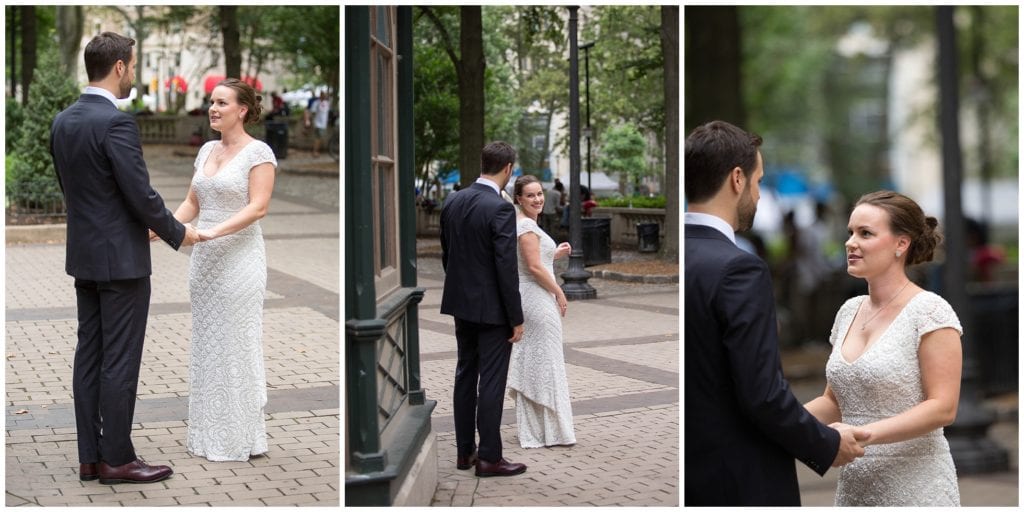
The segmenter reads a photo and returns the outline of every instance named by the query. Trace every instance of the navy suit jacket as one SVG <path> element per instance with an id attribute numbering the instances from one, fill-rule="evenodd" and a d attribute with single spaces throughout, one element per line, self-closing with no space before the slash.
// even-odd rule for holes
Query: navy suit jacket
<path id="1" fill-rule="evenodd" d="M 475 183 L 469 187 L 449 195 L 442 210 L 440 222 L 443 266 L 446 273 L 440 312 L 466 321 L 483 324 L 516 326 L 524 323 L 519 288 L 517 254 L 516 209 L 486 185 Z"/>
<path id="2" fill-rule="evenodd" d="M 801 504 L 794 457 L 822 475 L 828 470 L 838 451 L 839 433 L 817 421 L 793 395 L 782 373 L 770 271 L 763 260 L 738 248 L 729 238 L 711 227 L 686 224 L 685 228 L 685 394 L 684 411 L 685 453 L 685 506 L 786 506 Z"/>
<path id="3" fill-rule="evenodd" d="M 143 158 L 139 133 L 134 117 L 117 109 L 107 98 L 93 94 L 82 94 L 78 101 L 57 115 L 51 127 L 50 151 L 64 196 L 67 209 L 67 240 L 66 273 L 79 279 L 106 281 L 141 278 L 151 275 L 149 228 L 177 251 L 185 235 L 185 228 L 165 206 L 162 197 L 150 186 L 149 175 Z"/>

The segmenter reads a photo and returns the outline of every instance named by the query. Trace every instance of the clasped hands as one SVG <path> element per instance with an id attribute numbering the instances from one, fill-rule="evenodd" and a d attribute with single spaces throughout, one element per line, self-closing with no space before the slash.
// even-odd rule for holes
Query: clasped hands
<path id="1" fill-rule="evenodd" d="M 838 452 L 831 466 L 836 467 L 842 466 L 851 462 L 865 453 L 864 448 L 870 444 L 871 438 L 871 432 L 862 428 L 836 422 L 828 426 L 836 430 L 840 433 L 840 442 Z"/>
<path id="2" fill-rule="evenodd" d="M 183 224 L 186 229 L 185 236 L 182 241 L 181 246 L 190 246 L 203 241 L 207 241 L 216 237 L 212 229 L 197 229 L 190 223 Z M 149 230 L 149 239 L 151 242 L 160 238 L 153 230 Z"/>

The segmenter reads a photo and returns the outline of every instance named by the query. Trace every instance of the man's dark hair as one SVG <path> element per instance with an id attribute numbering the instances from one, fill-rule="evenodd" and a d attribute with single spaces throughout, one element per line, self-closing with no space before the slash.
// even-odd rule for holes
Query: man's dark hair
<path id="1" fill-rule="evenodd" d="M 481 166 L 481 173 L 489 175 L 494 175 L 503 169 L 506 165 L 514 163 L 517 155 L 515 149 L 507 143 L 502 141 L 496 141 L 488 144 L 482 149 Z"/>
<path id="2" fill-rule="evenodd" d="M 84 58 L 87 75 L 89 82 L 97 82 L 107 77 L 118 60 L 123 61 L 126 66 L 130 63 L 132 55 L 132 48 L 136 43 L 134 39 L 111 32 L 103 32 L 92 39 L 87 45 L 84 52 Z"/>
<path id="3" fill-rule="evenodd" d="M 698 203 L 711 199 L 718 191 L 732 170 L 739 166 L 749 180 L 756 167 L 758 148 L 762 143 L 761 137 L 741 129 L 727 122 L 715 120 L 698 127 L 687 138 L 685 144 L 684 190 L 687 201 Z"/>

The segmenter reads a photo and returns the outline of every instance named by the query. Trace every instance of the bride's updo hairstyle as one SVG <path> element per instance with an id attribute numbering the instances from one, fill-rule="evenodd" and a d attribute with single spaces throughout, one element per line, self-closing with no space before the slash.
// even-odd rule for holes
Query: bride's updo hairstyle
<path id="1" fill-rule="evenodd" d="M 541 183 L 536 176 L 524 174 L 517 179 L 514 184 L 514 193 L 513 202 L 518 205 L 519 203 L 518 197 L 522 194 L 523 188 L 527 185 L 533 183 Z"/>
<path id="2" fill-rule="evenodd" d="M 237 100 L 240 105 L 247 107 L 247 111 L 242 123 L 247 124 L 254 124 L 259 122 L 262 114 L 262 96 L 258 94 L 252 86 L 236 78 L 226 78 L 216 85 L 227 87 L 235 91 Z"/>
<path id="3" fill-rule="evenodd" d="M 908 197 L 892 191 L 884 190 L 866 194 L 857 201 L 856 205 L 867 204 L 881 208 L 889 214 L 891 231 L 897 235 L 905 235 L 910 238 L 911 243 L 906 255 L 906 266 L 932 261 L 935 247 L 940 244 L 943 238 L 937 228 L 938 222 L 936 218 L 931 216 L 926 216 L 918 204 Z"/>

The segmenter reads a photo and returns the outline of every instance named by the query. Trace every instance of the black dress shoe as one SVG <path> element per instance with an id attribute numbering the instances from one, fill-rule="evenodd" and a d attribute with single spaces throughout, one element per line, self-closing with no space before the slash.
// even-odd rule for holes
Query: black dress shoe
<path id="1" fill-rule="evenodd" d="M 119 466 L 112 467 L 103 462 L 98 463 L 100 484 L 137 483 L 147 483 L 158 482 L 170 477 L 173 472 L 171 468 L 167 466 L 150 466 L 141 459 L 136 459 L 135 461 Z"/>
<path id="2" fill-rule="evenodd" d="M 475 475 L 479 477 L 504 476 L 512 476 L 520 474 L 526 471 L 526 465 L 519 463 L 511 463 L 502 458 L 498 462 L 493 463 L 480 459 L 477 462 Z"/>
<path id="3" fill-rule="evenodd" d="M 477 453 L 473 452 L 470 456 L 457 456 L 457 469 L 462 470 L 466 470 L 477 464 L 478 458 Z"/>
<path id="4" fill-rule="evenodd" d="M 81 481 L 89 481 L 96 480 L 99 476 L 96 463 L 90 463 L 88 464 L 80 464 L 80 468 L 79 472 Z"/>

